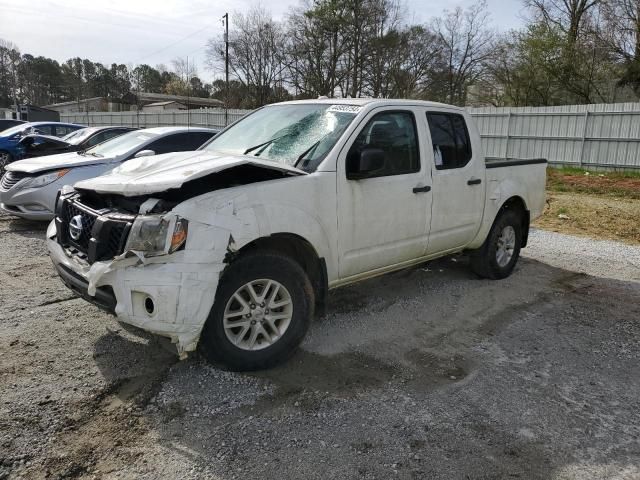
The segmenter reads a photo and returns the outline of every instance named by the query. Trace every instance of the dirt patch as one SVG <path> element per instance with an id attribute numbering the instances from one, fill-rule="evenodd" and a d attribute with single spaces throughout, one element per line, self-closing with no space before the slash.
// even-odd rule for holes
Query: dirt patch
<path id="1" fill-rule="evenodd" d="M 534 226 L 552 231 L 604 239 L 616 240 L 635 245 L 640 244 L 640 199 L 610 197 L 606 196 L 568 193 L 548 192 L 547 203 L 544 214 L 534 222 Z"/>
<path id="2" fill-rule="evenodd" d="M 577 193 L 582 193 L 594 195 L 601 195 L 611 197 L 620 197 L 640 200 L 640 172 L 604 172 L 590 171 L 568 168 L 547 168 L 547 189 L 554 192 Z"/>

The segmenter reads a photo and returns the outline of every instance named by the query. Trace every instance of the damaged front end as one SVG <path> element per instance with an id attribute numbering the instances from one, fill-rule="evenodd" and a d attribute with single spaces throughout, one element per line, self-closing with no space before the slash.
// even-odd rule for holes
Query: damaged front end
<path id="1" fill-rule="evenodd" d="M 56 216 L 47 233 L 47 241 L 53 263 L 65 283 L 85 299 L 115 314 L 120 321 L 171 339 L 181 357 L 196 349 L 200 334 L 212 308 L 220 276 L 232 254 L 243 245 L 268 232 L 264 219 L 258 220 L 244 188 L 232 188 L 254 183 L 289 178 L 305 173 L 291 168 L 282 168 L 271 162 L 249 162 L 245 159 L 200 157 L 173 161 L 172 169 L 164 162 L 142 158 L 131 160 L 111 174 L 76 184 L 75 188 L 64 187 L 56 201 Z"/>
<path id="2" fill-rule="evenodd" d="M 73 191 L 66 191 L 58 198 L 55 221 L 49 227 L 47 238 L 52 260 L 63 281 L 79 295 L 116 315 L 119 320 L 156 334 L 170 337 L 181 356 L 196 348 L 199 334 L 211 308 L 220 273 L 223 269 L 230 233 L 226 232 L 227 246 L 207 244 L 208 255 L 199 255 L 197 246 L 186 252 L 188 240 L 201 238 L 199 231 L 206 227 L 197 222 L 192 222 L 171 211 L 156 214 L 156 208 L 168 208 L 157 199 L 148 199 L 139 203 L 137 213 L 133 213 L 131 199 L 126 199 L 123 206 L 96 204 L 96 198 Z"/>

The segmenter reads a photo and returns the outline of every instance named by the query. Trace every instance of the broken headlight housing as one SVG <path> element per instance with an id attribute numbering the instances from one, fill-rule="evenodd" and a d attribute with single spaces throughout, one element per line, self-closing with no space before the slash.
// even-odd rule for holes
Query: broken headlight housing
<path id="1" fill-rule="evenodd" d="M 142 252 L 149 256 L 166 254 L 175 252 L 186 242 L 188 227 L 188 220 L 176 216 L 146 215 L 140 215 L 135 219 L 130 231 L 124 251 L 137 251 Z"/>

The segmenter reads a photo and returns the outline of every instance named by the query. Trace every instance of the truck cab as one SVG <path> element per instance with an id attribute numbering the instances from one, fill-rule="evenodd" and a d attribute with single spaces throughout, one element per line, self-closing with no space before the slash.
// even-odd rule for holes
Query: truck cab
<path id="1" fill-rule="evenodd" d="M 62 189 L 56 204 L 56 216 L 47 233 L 51 258 L 63 281 L 80 295 L 114 313 L 122 321 L 171 338 L 182 357 L 199 346 L 207 358 L 239 370 L 266 368 L 285 360 L 302 341 L 315 311 L 322 311 L 327 290 L 456 252 L 468 251 L 475 274 L 498 280 L 512 273 L 522 247 L 526 246 L 529 223 L 544 210 L 545 159 L 508 159 L 485 161 L 477 128 L 466 111 L 455 106 L 411 100 L 331 99 L 288 102 L 262 107 L 229 127 L 198 150 L 132 160 L 108 174 Z"/>

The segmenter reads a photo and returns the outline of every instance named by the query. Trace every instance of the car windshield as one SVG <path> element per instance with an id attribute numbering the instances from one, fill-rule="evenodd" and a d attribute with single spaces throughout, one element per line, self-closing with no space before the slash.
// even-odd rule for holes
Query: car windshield
<path id="1" fill-rule="evenodd" d="M 216 137 L 203 150 L 234 154 L 255 156 L 265 160 L 269 160 L 311 171 L 315 170 L 354 118 L 361 107 L 349 105 L 313 104 L 290 104 L 286 105 L 273 105 L 258 110 L 247 116 Z"/>
<path id="2" fill-rule="evenodd" d="M 116 157 L 125 154 L 142 145 L 152 138 L 156 137 L 158 135 L 152 133 L 139 131 L 133 131 L 119 136 L 99 144 L 85 151 L 84 154 L 102 157 Z"/>
<path id="3" fill-rule="evenodd" d="M 23 133 L 23 132 L 27 133 L 29 132 L 31 128 L 37 128 L 37 126 L 33 126 L 28 124 L 20 124 L 5 130 L 0 133 L 0 135 L 4 137 L 8 137 L 13 135 L 17 133 Z"/>
<path id="4" fill-rule="evenodd" d="M 62 140 L 73 145 L 77 145 L 83 141 L 97 130 L 94 128 L 84 128 L 72 132 L 62 137 Z"/>

